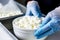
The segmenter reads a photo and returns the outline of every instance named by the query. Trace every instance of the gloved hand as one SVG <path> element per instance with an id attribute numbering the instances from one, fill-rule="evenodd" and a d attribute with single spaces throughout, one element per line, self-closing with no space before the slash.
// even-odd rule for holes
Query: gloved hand
<path id="1" fill-rule="evenodd" d="M 58 31 L 60 31 L 60 6 L 58 7 L 52 11 L 47 14 L 47 15 L 42 22 L 42 23 L 39 29 L 38 28 L 34 34 L 36 37 L 38 39 L 42 37 L 50 35 Z"/>
<path id="2" fill-rule="evenodd" d="M 32 16 L 41 17 L 42 15 L 42 13 L 41 12 L 37 1 L 29 1 L 27 4 L 27 9 L 26 13 L 27 17 L 28 15 Z"/>

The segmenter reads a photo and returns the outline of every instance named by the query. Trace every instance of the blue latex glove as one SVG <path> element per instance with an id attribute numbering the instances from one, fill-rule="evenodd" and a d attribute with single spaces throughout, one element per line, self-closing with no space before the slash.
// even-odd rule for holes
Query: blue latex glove
<path id="1" fill-rule="evenodd" d="M 42 15 L 42 13 L 41 12 L 37 1 L 29 1 L 27 4 L 27 8 L 26 15 L 34 16 L 39 17 L 43 16 Z"/>
<path id="2" fill-rule="evenodd" d="M 41 25 L 39 29 L 37 30 L 36 31 L 34 34 L 35 35 L 37 39 L 42 38 L 42 37 L 50 35 L 60 30 L 60 7 L 58 7 L 52 11 L 48 13 L 44 20 L 43 20 Z"/>

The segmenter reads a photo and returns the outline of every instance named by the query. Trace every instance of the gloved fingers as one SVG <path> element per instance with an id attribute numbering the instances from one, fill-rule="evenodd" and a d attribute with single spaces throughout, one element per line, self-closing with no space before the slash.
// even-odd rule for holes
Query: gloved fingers
<path id="1" fill-rule="evenodd" d="M 40 15 L 39 11 L 40 13 L 38 3 L 37 1 L 29 1 L 27 4 L 27 8 L 26 15 L 33 15 L 37 16 L 38 15 L 39 16 Z M 33 9 L 33 10 L 32 11 L 32 9 Z"/>
<path id="2" fill-rule="evenodd" d="M 44 26 L 40 28 L 36 31 L 34 35 L 38 38 L 37 39 L 41 38 L 42 37 L 50 35 L 54 33 L 54 31 L 52 27 L 50 26 L 53 25 L 53 20 L 52 20 L 49 22 Z"/>
<path id="3" fill-rule="evenodd" d="M 28 8 L 27 8 L 25 16 L 33 16 L 33 15 L 30 9 Z"/>
<path id="4" fill-rule="evenodd" d="M 47 36 L 45 34 L 50 31 L 51 31 L 51 28 L 49 27 L 44 27 L 46 26 L 42 27 L 37 30 L 36 31 L 34 34 L 37 38 L 41 38 L 43 36 Z"/>
<path id="5" fill-rule="evenodd" d="M 32 14 L 31 10 L 30 5 L 29 6 L 30 0 L 27 4 L 27 8 L 25 16 L 31 16 Z"/>
<path id="6" fill-rule="evenodd" d="M 35 37 L 38 39 L 48 36 L 54 33 L 53 30 L 48 30 L 45 34 L 45 32 Z"/>
<path id="7" fill-rule="evenodd" d="M 31 8 L 31 12 L 32 12 L 34 16 L 39 17 L 39 18 L 43 16 L 40 9 L 39 10 L 38 6 L 33 7 Z"/>
<path id="8" fill-rule="evenodd" d="M 39 18 L 42 17 L 42 14 L 37 1 L 36 3 L 34 2 L 36 4 L 31 4 L 35 6 L 31 7 L 31 10 L 34 16 L 39 17 Z"/>
<path id="9" fill-rule="evenodd" d="M 27 4 L 28 10 L 30 7 L 30 9 L 34 16 L 39 17 L 43 16 L 42 15 L 42 13 L 41 12 L 37 1 L 29 1 Z"/>
<path id="10" fill-rule="evenodd" d="M 42 27 L 46 24 L 51 20 L 50 14 L 48 14 L 44 19 L 43 21 L 42 19 L 42 22 L 40 26 L 41 27 Z"/>

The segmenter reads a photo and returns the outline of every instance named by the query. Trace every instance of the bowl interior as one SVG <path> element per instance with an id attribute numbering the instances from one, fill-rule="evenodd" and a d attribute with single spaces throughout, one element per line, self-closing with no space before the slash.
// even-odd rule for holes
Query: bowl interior
<path id="1" fill-rule="evenodd" d="M 18 21 L 20 20 L 18 19 L 20 19 L 25 16 L 21 16 L 23 17 L 19 17 L 15 19 L 14 19 L 12 23 L 14 24 L 12 25 L 16 25 L 13 27 L 15 27 L 21 30 L 32 31 L 34 31 L 39 28 L 33 29 L 25 29 L 19 28 L 19 26 L 14 23 Z"/>

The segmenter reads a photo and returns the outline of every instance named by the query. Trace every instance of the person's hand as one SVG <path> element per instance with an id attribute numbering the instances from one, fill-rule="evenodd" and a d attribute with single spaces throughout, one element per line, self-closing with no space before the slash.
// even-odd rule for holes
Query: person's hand
<path id="1" fill-rule="evenodd" d="M 29 14 L 31 16 L 42 17 L 42 13 L 41 12 L 37 1 L 29 1 L 27 4 L 27 9 L 26 13 L 27 17 Z"/>
<path id="2" fill-rule="evenodd" d="M 42 23 L 39 29 L 36 30 L 34 34 L 35 35 L 37 39 L 41 38 L 45 36 L 48 36 L 60 30 L 60 6 L 58 7 L 52 11 L 47 14 L 47 15 L 42 22 Z"/>

